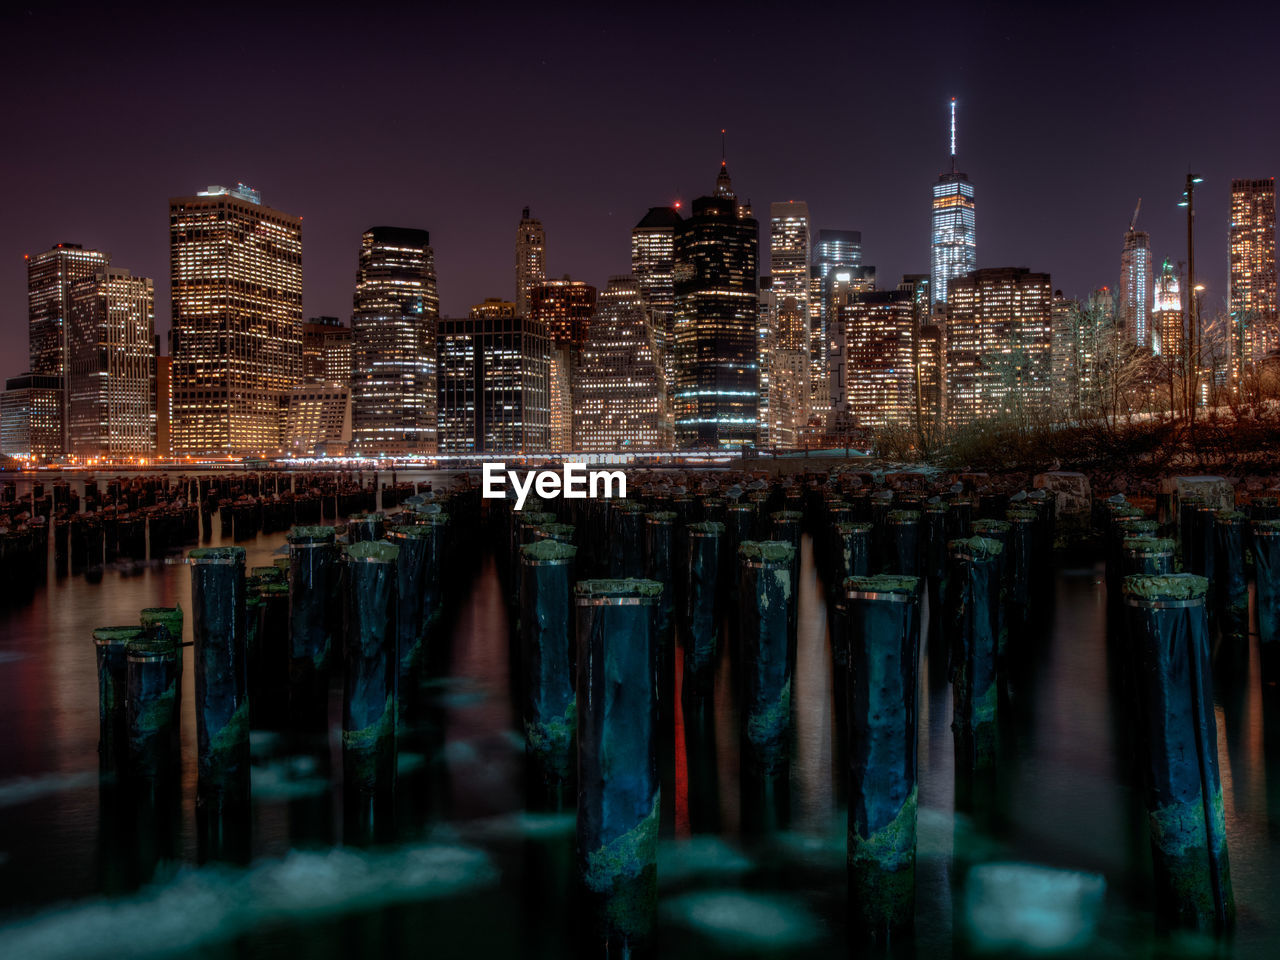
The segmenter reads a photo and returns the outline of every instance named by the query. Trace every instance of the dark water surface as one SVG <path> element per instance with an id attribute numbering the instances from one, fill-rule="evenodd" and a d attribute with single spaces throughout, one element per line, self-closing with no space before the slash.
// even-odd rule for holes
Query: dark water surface
<path id="1" fill-rule="evenodd" d="M 26 607 L 0 609 L 0 957 L 301 956 L 561 957 L 570 955 L 578 917 L 572 896 L 573 815 L 525 812 L 522 744 L 510 693 L 507 613 L 493 559 L 487 557 L 467 596 L 456 598 L 449 672 L 435 686 L 444 744 L 402 756 L 397 845 L 369 850 L 341 846 L 341 792 L 318 770 L 282 756 L 272 736 L 254 733 L 252 861 L 245 865 L 196 864 L 194 680 L 189 648 L 184 672 L 182 797 L 168 847 L 157 852 L 121 826 L 119 811 L 103 816 L 98 786 L 96 674 L 91 632 L 98 626 L 136 623 L 140 607 L 180 605 L 190 612 L 190 570 L 179 563 L 111 566 L 100 584 L 53 576 Z M 1095 932 L 1076 952 L 1094 957 L 1157 956 L 1170 946 L 1152 938 L 1146 822 L 1128 782 L 1127 739 L 1107 651 L 1105 598 L 1100 569 L 1059 570 L 1050 618 L 1036 634 L 1004 715 L 1008 732 L 997 780 L 983 788 L 971 815 L 956 815 L 950 690 L 936 657 L 921 659 L 918 937 L 904 954 L 941 958 L 957 952 L 953 932 L 966 924 L 964 870 L 969 864 L 1004 860 L 1102 874 L 1106 899 L 1097 917 L 1067 908 L 1057 888 L 1018 890 L 1047 908 L 1033 926 L 1052 943 L 1068 942 L 1074 929 Z M 744 835 L 731 661 L 721 664 L 712 728 L 693 750 L 678 732 L 659 859 L 661 956 L 849 957 L 845 933 L 845 833 L 825 610 L 806 535 L 802 566 L 789 827 L 762 835 Z M 1255 636 L 1248 651 L 1220 652 L 1214 667 L 1219 749 L 1239 929 L 1224 956 L 1280 956 L 1280 778 L 1280 705 L 1260 690 Z M 271 534 L 248 543 L 248 566 L 271 564 L 285 537 Z"/>

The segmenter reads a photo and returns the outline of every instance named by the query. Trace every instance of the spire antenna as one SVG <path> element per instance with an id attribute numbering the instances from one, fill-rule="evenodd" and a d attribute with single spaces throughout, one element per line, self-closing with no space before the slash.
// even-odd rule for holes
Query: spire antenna
<path id="1" fill-rule="evenodd" d="M 950 146 L 951 168 L 952 173 L 956 173 L 956 98 L 952 96 L 950 104 Z"/>
<path id="2" fill-rule="evenodd" d="M 727 131 L 723 127 L 721 131 L 722 137 L 722 166 L 727 163 L 726 141 L 725 136 Z"/>

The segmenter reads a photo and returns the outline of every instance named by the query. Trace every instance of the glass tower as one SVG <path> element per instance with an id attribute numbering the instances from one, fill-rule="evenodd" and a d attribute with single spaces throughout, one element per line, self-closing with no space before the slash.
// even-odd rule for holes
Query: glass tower
<path id="1" fill-rule="evenodd" d="M 674 253 L 676 370 L 674 397 L 676 444 L 681 447 L 720 447 L 755 443 L 758 429 L 758 323 L 757 319 L 758 221 L 740 211 L 723 163 L 714 195 L 694 200 L 690 217 L 682 222 L 676 235 Z"/>
<path id="2" fill-rule="evenodd" d="M 235 187 L 212 186 L 196 195 L 170 199 L 170 232 L 172 319 L 172 444 L 175 455 L 246 456 L 279 453 L 283 446 L 281 409 L 302 375 L 302 219 L 262 205 L 259 192 L 240 183 Z"/>
<path id="3" fill-rule="evenodd" d="M 1256 180 L 1234 179 L 1231 185 L 1231 209 L 1229 262 L 1230 282 L 1229 309 L 1238 331 L 1236 339 L 1244 366 L 1258 362 L 1269 353 L 1280 349 L 1280 330 L 1278 324 L 1277 297 L 1275 180 L 1269 178 Z"/>
<path id="4" fill-rule="evenodd" d="M 931 308 L 947 301 L 949 281 L 976 270 L 975 220 L 974 187 L 965 174 L 956 169 L 956 102 L 954 97 L 951 102 L 950 170 L 942 174 L 933 186 L 932 201 L 931 272 Z"/>
<path id="5" fill-rule="evenodd" d="M 436 449 L 435 331 L 439 313 L 434 258 L 427 230 L 378 225 L 365 231 L 361 239 L 352 318 L 352 440 L 357 450 L 363 454 L 394 453 L 433 453 Z"/>
<path id="6" fill-rule="evenodd" d="M 1142 348 L 1150 345 L 1151 283 L 1150 240 L 1148 232 L 1131 229 L 1126 232 L 1122 254 L 1120 291 L 1119 318 L 1128 338 Z"/>

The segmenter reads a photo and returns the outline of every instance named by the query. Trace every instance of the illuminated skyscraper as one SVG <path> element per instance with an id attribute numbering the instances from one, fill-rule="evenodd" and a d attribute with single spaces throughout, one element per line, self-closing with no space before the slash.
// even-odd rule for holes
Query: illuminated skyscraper
<path id="1" fill-rule="evenodd" d="M 909 289 L 860 293 L 852 296 L 848 305 L 839 308 L 846 344 L 846 406 L 856 427 L 881 428 L 911 423 L 914 416 L 916 391 L 915 345 L 916 311 L 914 292 Z"/>
<path id="2" fill-rule="evenodd" d="M 676 232 L 681 222 L 681 216 L 674 207 L 653 207 L 632 230 L 632 272 L 649 307 L 661 365 L 667 384 L 672 383 L 674 372 L 674 244 Z"/>
<path id="3" fill-rule="evenodd" d="M 299 218 L 262 205 L 259 192 L 241 184 L 233 188 L 213 186 L 195 195 L 170 199 L 172 326 L 172 439 L 175 455 L 245 456 L 278 453 L 283 447 L 283 414 L 290 390 L 301 381 L 302 301 L 302 226 Z"/>
<path id="4" fill-rule="evenodd" d="M 1171 263 L 1165 259 L 1155 285 L 1154 307 L 1152 317 L 1152 348 L 1155 355 L 1170 359 L 1177 359 L 1182 356 L 1184 341 L 1184 312 L 1178 275 Z"/>
<path id="5" fill-rule="evenodd" d="M 947 382 L 947 417 L 952 426 L 968 426 L 991 417 L 1047 412 L 1051 383 L 1051 327 L 1052 289 L 1049 275 L 1020 268 L 982 269 L 953 280 L 948 305 L 946 356 Z"/>
<path id="6" fill-rule="evenodd" d="M 528 296 L 527 314 L 544 323 L 549 337 L 558 346 L 567 346 L 577 351 L 586 343 L 589 325 L 596 310 L 597 291 L 594 286 L 565 276 L 561 279 L 546 281 L 530 289 Z"/>
<path id="7" fill-rule="evenodd" d="M 489 299 L 473 307 L 469 317 L 440 320 L 437 337 L 439 453 L 542 453 L 550 446 L 549 365 L 550 344 L 545 323 L 518 313 L 515 302 Z"/>
<path id="8" fill-rule="evenodd" d="M 66 383 L 68 375 L 70 295 L 75 284 L 92 278 L 109 266 L 110 255 L 102 251 L 86 250 L 79 244 L 61 243 L 46 251 L 26 258 L 28 286 L 29 328 L 29 365 L 32 376 L 57 376 L 62 382 L 58 406 L 58 448 L 49 456 L 54 456 L 68 449 Z M 43 424 L 39 436 L 45 437 Z"/>
<path id="9" fill-rule="evenodd" d="M 154 300 L 153 280 L 133 277 L 128 270 L 108 268 L 92 279 L 81 282 L 72 289 L 69 335 L 68 414 L 69 452 L 79 457 L 155 456 L 156 443 Z"/>
<path id="10" fill-rule="evenodd" d="M 755 219 L 741 215 L 723 162 L 714 195 L 694 200 L 690 217 L 681 223 L 675 240 L 676 350 L 674 405 L 676 442 L 680 447 L 714 447 L 755 442 L 758 421 L 757 290 L 758 225 Z"/>
<path id="11" fill-rule="evenodd" d="M 303 324 L 303 381 L 308 384 L 337 383 L 349 387 L 351 383 L 352 331 L 351 327 L 344 325 L 338 317 L 321 316 L 311 318 Z"/>
<path id="12" fill-rule="evenodd" d="M 825 318 L 824 282 L 831 270 L 839 268 L 847 269 L 859 267 L 862 262 L 861 232 L 857 231 L 833 230 L 822 229 L 818 231 L 817 239 L 813 244 L 810 277 L 810 299 L 820 318 Z"/>
<path id="13" fill-rule="evenodd" d="M 588 452 L 667 449 L 671 446 L 662 376 L 656 360 L 656 342 L 650 325 L 648 310 L 637 281 L 632 276 L 610 278 L 573 375 L 573 450 Z"/>
<path id="14" fill-rule="evenodd" d="M 524 207 L 517 231 L 515 257 L 516 307 L 519 314 L 527 316 L 530 308 L 530 294 L 532 289 L 543 284 L 546 278 L 545 255 L 545 235 L 541 221 L 530 216 L 530 208 Z"/>
<path id="15" fill-rule="evenodd" d="M 1119 310 L 1119 321 L 1129 340 L 1142 348 L 1150 346 L 1151 280 L 1150 241 L 1148 232 L 1136 230 L 1131 226 L 1125 235 L 1122 253 Z"/>
<path id="16" fill-rule="evenodd" d="M 1079 305 L 1074 299 L 1065 298 L 1061 290 L 1054 291 L 1050 309 L 1051 339 L 1050 372 L 1051 379 L 1050 398 L 1057 416 L 1064 418 L 1078 413 L 1080 391 L 1078 357 L 1077 324 Z"/>
<path id="17" fill-rule="evenodd" d="M 0 454 L 24 460 L 46 461 L 59 457 L 63 451 L 62 425 L 64 421 L 62 414 L 63 380 L 60 376 L 26 373 L 6 380 L 6 391 L 0 395 Z"/>
<path id="18" fill-rule="evenodd" d="M 352 319 L 352 442 L 362 454 L 394 453 L 405 454 L 436 452 L 435 369 L 435 329 L 439 312 L 433 252 L 427 230 L 381 226 L 365 230 L 361 240 Z"/>
<path id="19" fill-rule="evenodd" d="M 807 204 L 801 201 L 774 202 L 770 206 L 770 267 L 774 288 L 780 307 L 794 299 L 795 308 L 803 313 L 803 336 L 807 339 L 810 368 L 808 379 L 811 393 L 823 393 L 823 397 L 812 396 L 806 399 L 806 408 L 826 406 L 824 385 L 825 355 L 821 325 L 812 322 L 811 287 L 811 222 Z"/>
<path id="20" fill-rule="evenodd" d="M 1234 337 L 1244 365 L 1258 363 L 1269 353 L 1280 350 L 1280 315 L 1277 308 L 1276 225 L 1275 179 L 1232 179 L 1229 270 L 1229 309 L 1237 331 Z"/>
<path id="21" fill-rule="evenodd" d="M 830 409 L 841 415 L 848 414 L 847 380 L 848 342 L 841 308 L 849 304 L 857 294 L 875 291 L 875 266 L 858 266 L 834 268 L 824 278 L 822 296 L 828 321 L 823 345 L 826 353 L 825 367 L 827 379 L 825 397 Z"/>
<path id="22" fill-rule="evenodd" d="M 958 171 L 956 165 L 956 102 L 953 97 L 951 105 L 950 148 L 950 169 L 942 174 L 933 187 L 932 209 L 931 270 L 931 307 L 948 301 L 949 284 L 952 279 L 972 272 L 976 267 L 974 188 L 965 174 Z"/>
<path id="23" fill-rule="evenodd" d="M 559 280 L 550 280 L 532 289 L 529 296 L 529 315 L 544 325 L 550 340 L 549 371 L 550 436 L 549 450 L 568 451 L 573 447 L 573 426 L 575 399 L 572 390 L 573 372 L 587 339 L 589 326 L 596 310 L 597 291 L 594 286 L 565 277 Z"/>

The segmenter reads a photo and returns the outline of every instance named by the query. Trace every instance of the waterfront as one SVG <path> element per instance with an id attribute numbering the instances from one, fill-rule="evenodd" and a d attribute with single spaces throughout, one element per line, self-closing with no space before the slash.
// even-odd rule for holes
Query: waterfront
<path id="1" fill-rule="evenodd" d="M 30 603 L 0 613 L 0 952 L 25 957 L 152 955 L 200 950 L 200 956 L 322 956 L 429 951 L 438 956 L 566 956 L 578 919 L 571 896 L 573 815 L 527 813 L 522 802 L 524 753 L 509 686 L 508 614 L 494 562 L 487 554 L 451 616 L 448 668 L 435 685 L 442 744 L 428 756 L 402 751 L 397 806 L 398 845 L 366 851 L 340 847 L 342 791 L 313 768 L 281 755 L 275 737 L 254 733 L 252 864 L 199 867 L 195 825 L 195 731 L 190 650 L 184 675 L 182 797 L 168 858 L 120 840 L 117 817 L 104 816 L 98 790 L 97 691 L 90 633 L 96 626 L 135 622 L 140 607 L 177 604 L 190 611 L 190 568 L 179 563 L 121 563 L 108 567 L 101 583 L 53 575 Z M 1146 825 L 1140 800 L 1125 786 L 1127 762 L 1107 653 L 1105 590 L 1100 566 L 1058 570 L 1051 612 L 1013 692 L 998 780 L 973 817 L 955 815 L 950 688 L 931 650 L 921 659 L 919 864 L 915 953 L 950 956 L 962 898 L 954 880 L 970 862 L 1009 860 L 1104 874 L 1108 890 L 1091 956 L 1132 956 L 1152 949 Z M 737 704 L 727 655 L 718 668 L 711 766 L 691 769 L 679 734 L 659 861 L 659 939 L 662 956 L 845 956 L 845 816 L 836 782 L 831 660 L 821 590 L 806 535 L 800 577 L 798 650 L 794 680 L 790 826 L 782 832 L 750 836 L 743 828 L 737 743 Z M 1256 637 L 1246 651 L 1219 651 L 1215 666 L 1215 700 L 1227 828 L 1239 922 L 1231 949 L 1240 957 L 1265 956 L 1278 940 L 1280 853 L 1274 822 L 1280 810 L 1280 719 L 1259 686 Z M 272 563 L 285 539 L 273 533 L 246 542 L 248 568 Z M 712 795 L 714 830 L 691 810 Z M 334 730 L 331 768 L 341 770 Z"/>

